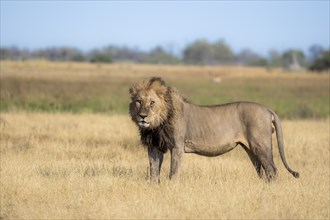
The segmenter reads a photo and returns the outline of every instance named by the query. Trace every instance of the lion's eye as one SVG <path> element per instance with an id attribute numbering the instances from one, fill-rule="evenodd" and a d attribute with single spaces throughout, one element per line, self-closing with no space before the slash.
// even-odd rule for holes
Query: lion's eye
<path id="1" fill-rule="evenodd" d="M 142 101 L 140 100 L 136 100 L 136 105 L 139 106 L 141 105 Z"/>
<path id="2" fill-rule="evenodd" d="M 153 107 L 155 103 L 154 101 L 151 101 L 150 104 L 151 107 Z"/>

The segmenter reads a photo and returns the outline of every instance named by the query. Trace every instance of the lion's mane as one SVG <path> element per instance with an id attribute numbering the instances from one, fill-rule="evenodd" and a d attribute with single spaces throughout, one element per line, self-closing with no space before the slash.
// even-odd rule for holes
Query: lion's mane
<path id="1" fill-rule="evenodd" d="M 154 146 L 158 148 L 161 152 L 165 153 L 169 149 L 173 148 L 175 145 L 174 132 L 174 128 L 175 110 L 172 97 L 173 93 L 177 93 L 174 89 L 166 85 L 162 79 L 158 77 L 154 77 L 147 81 L 143 81 L 138 83 L 134 85 L 130 88 L 130 92 L 132 96 L 132 101 L 130 105 L 130 114 L 133 121 L 136 122 L 136 115 L 134 110 L 135 106 L 133 101 L 139 92 L 147 93 L 151 90 L 154 90 L 158 96 L 165 104 L 160 106 L 162 113 L 161 122 L 159 126 L 148 129 L 139 127 L 140 132 L 140 136 L 142 144 L 146 146 Z"/>

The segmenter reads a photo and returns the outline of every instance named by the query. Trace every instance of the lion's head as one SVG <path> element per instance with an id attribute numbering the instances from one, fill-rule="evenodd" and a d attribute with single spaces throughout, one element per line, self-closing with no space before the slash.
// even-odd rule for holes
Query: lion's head
<path id="1" fill-rule="evenodd" d="M 133 85 L 129 90 L 131 97 L 131 102 L 129 106 L 129 109 L 132 120 L 138 125 L 140 129 L 153 129 L 158 127 L 162 124 L 168 119 L 172 106 L 169 87 L 165 83 L 162 79 L 157 77 L 154 77 L 149 80 L 144 80 L 140 82 Z"/>

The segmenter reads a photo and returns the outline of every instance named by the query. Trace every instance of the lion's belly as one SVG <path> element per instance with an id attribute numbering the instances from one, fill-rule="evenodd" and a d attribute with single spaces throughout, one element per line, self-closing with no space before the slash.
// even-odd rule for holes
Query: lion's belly
<path id="1" fill-rule="evenodd" d="M 192 112 L 187 112 L 185 116 L 186 116 L 186 130 L 184 138 L 185 142 L 184 147 L 184 151 L 187 153 L 194 153 L 207 156 L 215 156 L 223 154 L 231 150 L 236 147 L 238 143 L 242 142 L 244 138 L 242 129 L 240 129 L 238 117 L 231 113 L 229 118 L 225 116 L 227 112 L 222 112 L 221 108 L 215 108 L 211 109 L 194 106 L 195 110 Z"/>
<path id="2" fill-rule="evenodd" d="M 235 142 L 230 142 L 223 144 L 218 143 L 220 144 L 212 143 L 214 144 L 204 143 L 200 143 L 189 140 L 185 140 L 184 147 L 184 152 L 187 153 L 194 153 L 205 156 L 217 156 L 225 153 L 231 150 L 237 146 L 237 143 Z"/>

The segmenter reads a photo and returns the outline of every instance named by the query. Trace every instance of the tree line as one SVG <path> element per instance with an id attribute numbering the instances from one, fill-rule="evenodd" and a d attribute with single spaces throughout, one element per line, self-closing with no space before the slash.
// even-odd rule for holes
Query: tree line
<path id="1" fill-rule="evenodd" d="M 260 66 L 270 68 L 280 67 L 293 70 L 300 70 L 308 68 L 317 71 L 321 71 L 330 69 L 330 51 L 325 49 L 321 46 L 316 44 L 311 46 L 306 55 L 302 50 L 292 49 L 281 52 L 274 50 L 270 50 L 267 56 L 263 56 L 250 49 L 244 49 L 235 54 L 229 45 L 223 40 L 219 40 L 215 42 L 210 42 L 203 39 L 199 39 L 189 44 L 182 50 L 181 55 L 174 55 L 171 51 L 159 46 L 154 48 L 149 51 L 143 51 L 138 49 L 121 46 L 109 46 L 99 49 L 95 49 L 85 52 L 76 48 L 68 47 L 55 47 L 43 49 L 32 50 L 22 49 L 15 47 L 1 47 L 1 60 L 20 60 L 43 59 L 54 61 L 65 61 L 88 62 L 102 63 L 123 62 L 128 61 L 138 63 L 161 64 L 180 64 L 203 65 L 231 65 Z"/>

